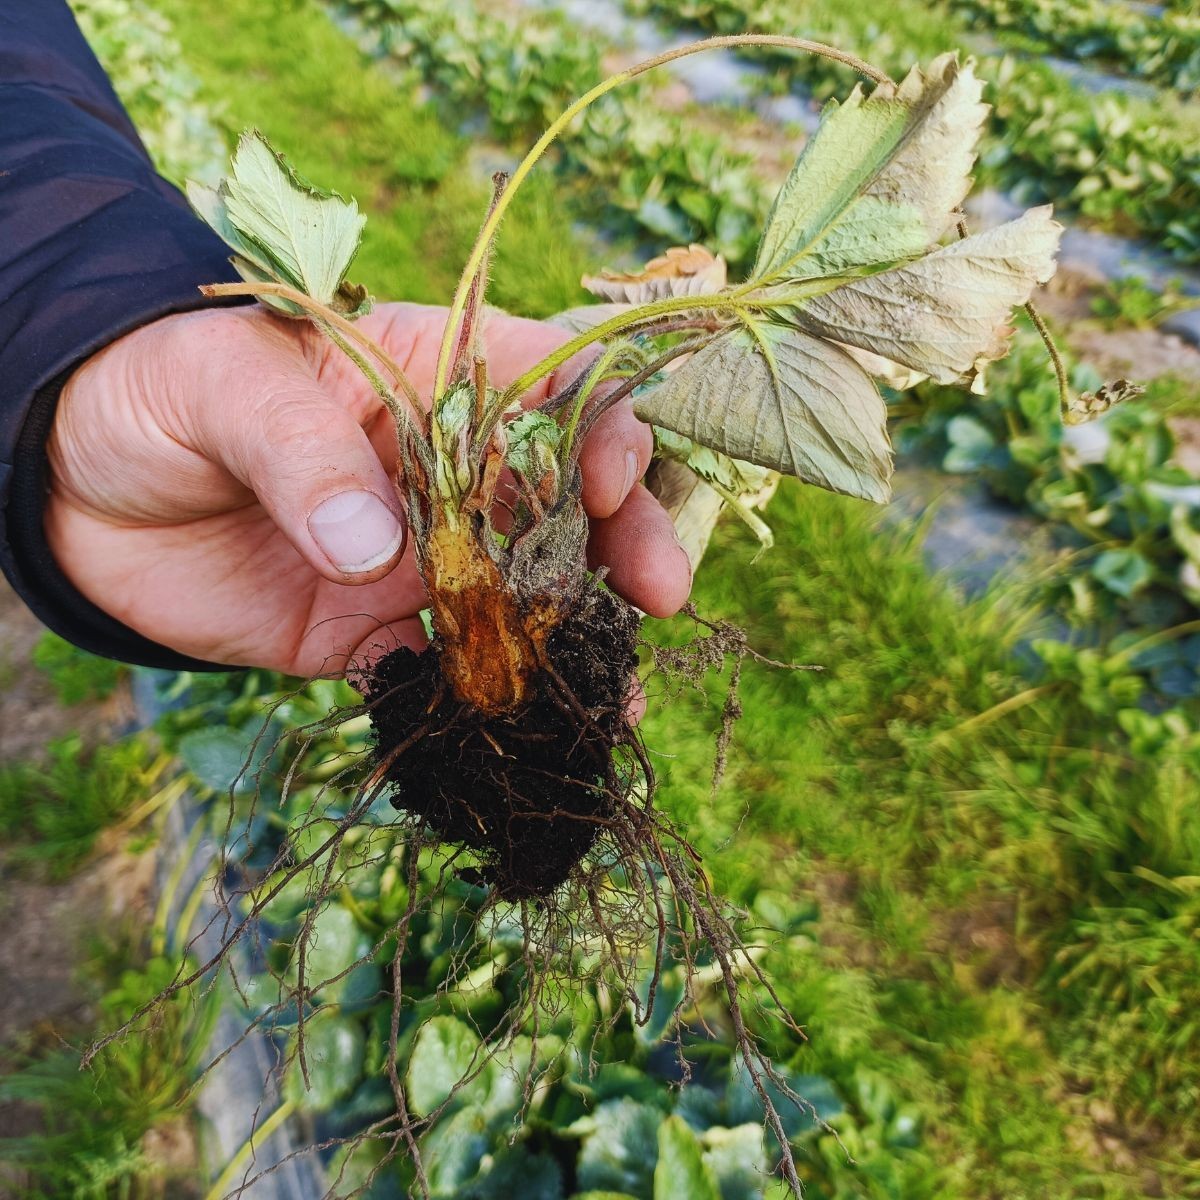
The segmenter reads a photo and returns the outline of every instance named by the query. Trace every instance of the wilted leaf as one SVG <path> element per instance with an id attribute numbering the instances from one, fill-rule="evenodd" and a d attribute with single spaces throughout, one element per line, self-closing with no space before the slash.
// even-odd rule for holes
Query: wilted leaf
<path id="1" fill-rule="evenodd" d="M 928 378 L 925 373 L 913 370 L 882 356 L 860 348 L 840 342 L 836 343 L 869 374 L 893 390 L 900 391 L 908 390 Z"/>
<path id="2" fill-rule="evenodd" d="M 607 303 L 601 304 L 584 305 L 569 309 L 548 318 L 548 323 L 565 329 L 572 333 L 581 333 L 592 329 L 610 319 L 629 310 L 630 306 L 625 304 Z"/>
<path id="3" fill-rule="evenodd" d="M 693 244 L 686 248 L 674 247 L 649 262 L 640 272 L 602 271 L 600 276 L 583 276 L 582 286 L 604 300 L 639 305 L 670 297 L 712 294 L 722 289 L 726 283 L 726 263 L 721 255 L 715 256 L 702 245 Z"/>
<path id="4" fill-rule="evenodd" d="M 718 494 L 721 500 L 731 508 L 755 534 L 763 550 L 771 548 L 775 542 L 771 529 L 754 510 L 763 507 L 773 494 L 779 478 L 776 472 L 745 462 L 740 462 L 661 427 L 654 427 L 656 459 L 665 459 L 685 466 Z M 675 521 L 677 534 L 692 558 L 692 549 L 680 526 L 676 509 L 660 493 L 661 488 L 651 488 Z M 676 506 L 681 512 L 688 497 L 679 493 Z M 697 550 L 702 554 L 705 545 L 700 545 Z M 698 555 L 692 567 L 700 560 Z"/>
<path id="5" fill-rule="evenodd" d="M 872 381 L 843 350 L 800 331 L 765 325 L 760 331 L 765 348 L 744 328 L 719 336 L 660 384 L 638 396 L 635 407 L 639 417 L 735 458 L 792 475 L 827 489 L 882 502 L 890 496 L 891 454 L 885 426 L 886 408 Z"/>
<path id="6" fill-rule="evenodd" d="M 1094 419 L 1118 404 L 1144 394 L 1145 388 L 1124 379 L 1104 383 L 1096 392 L 1085 392 L 1069 401 L 1062 415 L 1065 424 L 1072 425 L 1082 424 Z"/>
<path id="7" fill-rule="evenodd" d="M 920 371 L 946 384 L 1004 355 L 1012 329 L 1008 324 L 1012 308 L 1025 302 L 1036 285 L 1051 278 L 1061 227 L 1051 219 L 1050 207 L 1041 207 L 997 228 L 949 244 L 903 266 L 849 281 L 834 289 L 799 301 L 787 309 L 787 316 L 806 331 L 855 346 Z"/>
<path id="8" fill-rule="evenodd" d="M 678 540 L 687 553 L 694 573 L 702 559 L 725 505 L 723 497 L 682 463 L 661 459 L 653 462 L 645 480 L 646 486 L 672 519 Z"/>
<path id="9" fill-rule="evenodd" d="M 366 310 L 367 297 L 364 289 L 344 283 L 345 275 L 358 249 L 365 220 L 355 202 L 318 188 L 302 179 L 256 130 L 242 134 L 232 160 L 231 171 L 216 190 L 190 182 L 187 194 L 197 212 L 236 252 L 232 261 L 242 277 L 252 281 L 272 281 L 287 284 L 325 305 L 353 315 Z M 297 307 L 275 297 L 263 297 L 265 302 L 290 315 L 298 315 Z"/>
<path id="10" fill-rule="evenodd" d="M 865 265 L 892 263 L 924 252 L 944 236 L 970 186 L 976 146 L 988 107 L 980 102 L 981 86 L 969 62 L 961 67 L 952 53 L 937 57 L 924 72 L 916 66 L 899 85 L 882 84 L 866 97 L 859 85 L 843 104 L 828 104 L 821 122 L 780 191 L 767 222 L 751 279 L 763 283 L 830 275 Z"/>

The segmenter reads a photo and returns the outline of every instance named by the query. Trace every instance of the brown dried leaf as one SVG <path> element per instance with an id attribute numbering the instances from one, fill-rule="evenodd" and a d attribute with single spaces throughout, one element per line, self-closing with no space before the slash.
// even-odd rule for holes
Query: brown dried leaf
<path id="1" fill-rule="evenodd" d="M 605 300 L 640 305 L 671 297 L 714 294 L 726 285 L 726 263 L 721 255 L 715 256 L 700 244 L 693 244 L 686 248 L 674 247 L 652 260 L 639 272 L 617 272 L 605 269 L 599 276 L 585 276 L 581 281 L 584 288 Z"/>
<path id="2" fill-rule="evenodd" d="M 1107 382 L 1094 392 L 1085 392 L 1070 400 L 1062 415 L 1064 423 L 1070 425 L 1079 425 L 1094 419 L 1118 404 L 1137 397 L 1145 393 L 1145 388 L 1124 379 Z"/>

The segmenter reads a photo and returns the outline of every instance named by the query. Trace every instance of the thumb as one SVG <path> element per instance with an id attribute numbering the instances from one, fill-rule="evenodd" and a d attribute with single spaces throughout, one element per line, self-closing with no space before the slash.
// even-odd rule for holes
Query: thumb
<path id="1" fill-rule="evenodd" d="M 273 348 L 249 369 L 239 370 L 235 388 L 198 406 L 198 439 L 204 451 L 253 491 L 264 509 L 299 554 L 324 578 L 343 585 L 374 582 L 392 571 L 404 551 L 406 530 L 402 507 L 392 481 L 358 421 L 318 381 L 302 359 Z"/>

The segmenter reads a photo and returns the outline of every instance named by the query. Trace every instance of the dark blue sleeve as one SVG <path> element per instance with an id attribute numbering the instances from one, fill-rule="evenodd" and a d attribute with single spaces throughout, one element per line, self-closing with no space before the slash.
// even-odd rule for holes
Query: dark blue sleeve
<path id="1" fill-rule="evenodd" d="M 181 194 L 156 173 L 134 129 L 63 0 L 0 0 L 0 567 L 16 591 L 44 623 L 86 650 L 144 665 L 197 669 L 205 666 L 149 641 L 93 606 L 72 587 L 50 555 L 42 529 L 46 476 L 45 444 L 61 387 L 77 365 L 119 336 L 161 316 L 200 307 L 199 284 L 234 278 L 223 244 L 190 211 Z"/>

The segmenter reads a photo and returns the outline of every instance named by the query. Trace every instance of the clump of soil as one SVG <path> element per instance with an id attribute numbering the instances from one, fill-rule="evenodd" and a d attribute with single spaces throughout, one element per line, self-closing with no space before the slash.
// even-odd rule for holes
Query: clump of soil
<path id="1" fill-rule="evenodd" d="M 563 883 L 596 841 L 628 791 L 632 776 L 613 756 L 617 748 L 632 738 L 624 712 L 636 664 L 639 619 L 635 609 L 595 582 L 585 587 L 576 605 L 547 639 L 545 668 L 538 673 L 531 699 L 514 711 L 489 718 L 459 699 L 446 685 L 437 642 L 422 655 L 401 647 L 376 662 L 364 684 L 376 740 L 375 755 L 394 791 L 390 800 L 397 809 L 419 815 L 442 841 L 464 845 L 480 857 L 479 877 L 507 900 L 545 896 Z"/>

